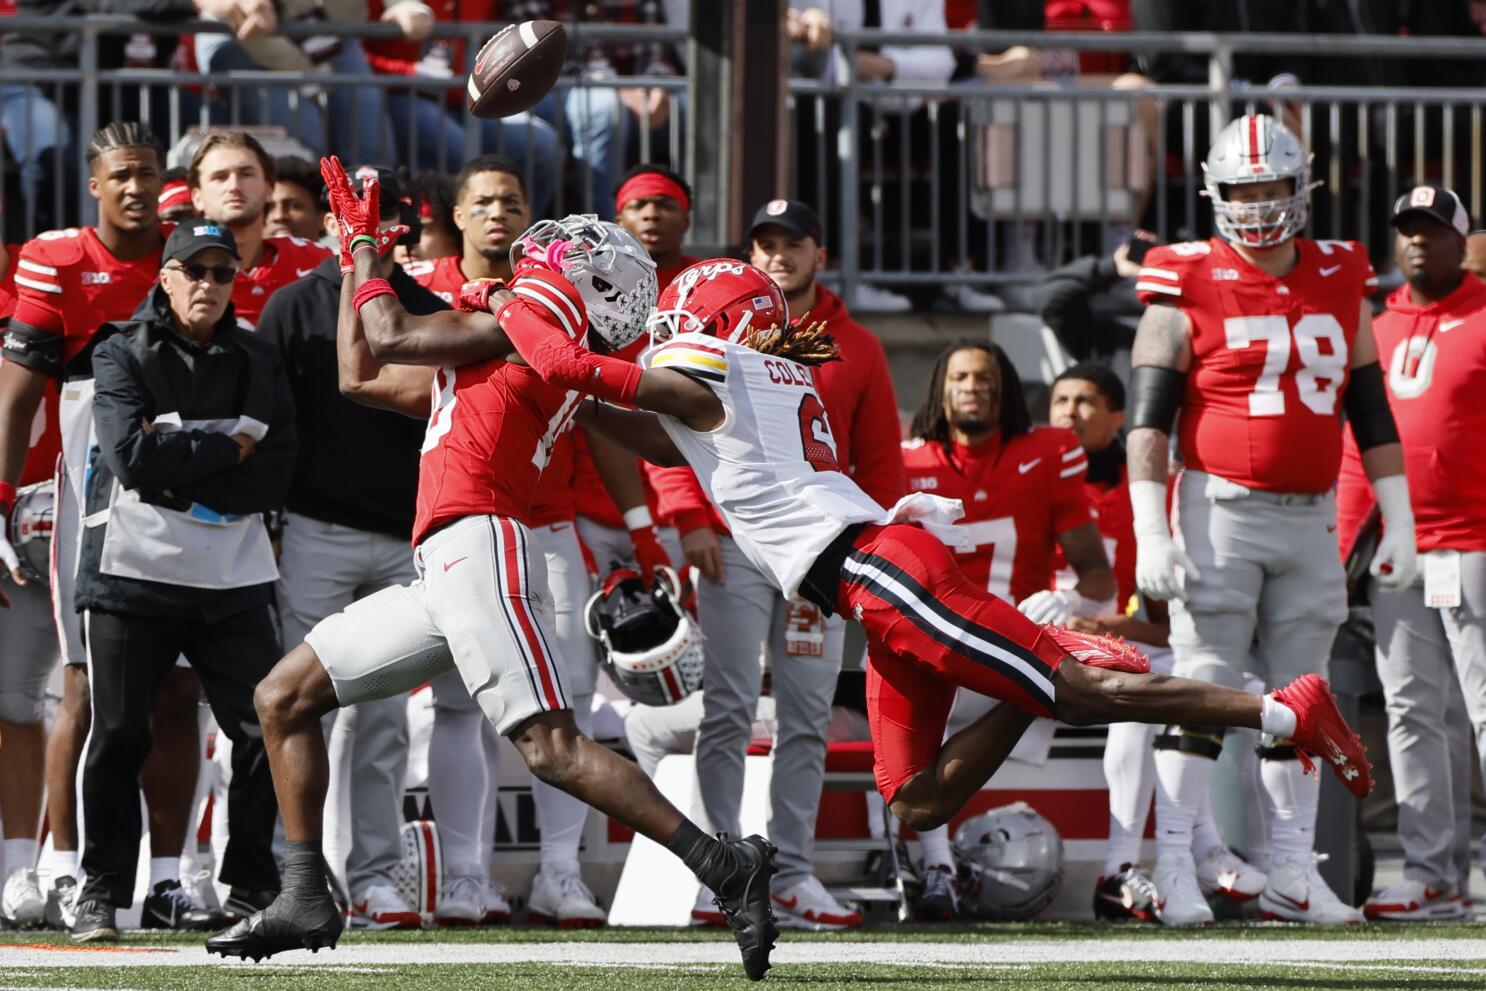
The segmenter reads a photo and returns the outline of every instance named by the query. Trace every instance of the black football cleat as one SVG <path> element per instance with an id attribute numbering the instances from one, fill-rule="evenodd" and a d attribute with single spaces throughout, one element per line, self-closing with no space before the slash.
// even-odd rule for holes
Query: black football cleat
<path id="1" fill-rule="evenodd" d="M 327 889 L 322 889 L 307 900 L 284 892 L 266 908 L 237 923 L 223 932 L 205 939 L 207 952 L 257 961 L 287 950 L 308 949 L 316 953 L 321 946 L 334 949 L 344 927 L 344 922 Z"/>
<path id="2" fill-rule="evenodd" d="M 754 835 L 743 839 L 724 841 L 734 863 L 732 873 L 713 887 L 716 903 L 730 926 L 741 951 L 745 973 L 750 980 L 761 980 L 770 966 L 769 957 L 779 934 L 771 902 L 771 880 L 776 871 L 776 848 L 761 836 Z"/>

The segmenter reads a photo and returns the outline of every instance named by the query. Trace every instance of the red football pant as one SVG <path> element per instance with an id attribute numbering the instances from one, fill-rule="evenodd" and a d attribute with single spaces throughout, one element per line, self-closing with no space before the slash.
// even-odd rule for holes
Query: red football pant
<path id="1" fill-rule="evenodd" d="M 1053 675 L 1065 653 L 1047 637 L 1039 641 L 1040 628 L 1006 602 L 973 584 L 960 570 L 949 550 L 936 537 L 914 525 L 867 526 L 858 537 L 844 565 L 836 610 L 861 622 L 868 636 L 867 705 L 874 750 L 876 786 L 889 803 L 901 786 L 938 757 L 956 690 L 961 687 L 1002 700 L 1038 716 L 1051 716 L 1054 704 Z"/>

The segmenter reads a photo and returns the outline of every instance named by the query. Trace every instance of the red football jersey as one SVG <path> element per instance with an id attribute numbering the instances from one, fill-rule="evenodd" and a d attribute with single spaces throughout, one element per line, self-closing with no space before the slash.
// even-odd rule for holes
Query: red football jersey
<path id="1" fill-rule="evenodd" d="M 103 244 L 92 227 L 45 232 L 22 246 L 15 275 L 17 300 L 12 323 L 64 337 L 64 361 L 71 361 L 88 343 L 97 329 L 107 322 L 128 320 L 157 283 L 161 266 L 159 250 L 134 261 L 120 261 Z M 174 224 L 161 224 L 161 249 Z"/>
<path id="2" fill-rule="evenodd" d="M 436 372 L 433 406 L 422 450 L 413 541 L 415 546 L 431 531 L 451 521 L 470 515 L 504 515 L 529 523 L 529 510 L 541 476 L 550 461 L 554 444 L 569 427 L 582 395 L 548 385 L 531 368 L 497 359 Z M 573 312 L 583 315 L 581 301 L 572 301 Z"/>
<path id="3" fill-rule="evenodd" d="M 1376 288 L 1377 278 L 1363 248 L 1354 242 L 1296 240 L 1298 262 L 1286 277 L 1273 277 L 1256 268 L 1220 238 L 1153 248 L 1147 255 L 1135 287 L 1142 303 L 1177 305 L 1190 319 L 1193 358 L 1178 426 L 1178 443 L 1185 465 L 1255 489 L 1296 493 L 1321 493 L 1335 484 L 1341 453 L 1341 404 L 1362 299 Z"/>
<path id="4" fill-rule="evenodd" d="M 1391 409 L 1402 441 L 1419 551 L 1450 549 L 1465 551 L 1486 551 L 1486 463 L 1478 446 L 1486 432 L 1486 316 L 1486 285 L 1468 274 L 1454 292 L 1427 307 L 1413 304 L 1407 284 L 1391 293 L 1386 310 L 1373 324 Z M 1356 441 L 1348 429 L 1338 495 L 1338 534 L 1345 553 L 1375 497 L 1363 470 Z"/>
<path id="5" fill-rule="evenodd" d="M 962 500 L 966 515 L 956 524 L 966 530 L 976 546 L 973 552 L 956 554 L 958 563 L 969 578 L 999 596 L 1015 603 L 1052 585 L 1056 536 L 1091 521 L 1089 501 L 1083 483 L 1088 460 L 1075 434 L 1064 428 L 1038 427 L 1003 444 L 998 436 L 975 448 L 952 443 L 949 452 L 938 443 L 915 440 L 904 442 L 902 449 L 909 490 Z"/>
<path id="6" fill-rule="evenodd" d="M 254 329 L 263 309 L 271 295 L 280 288 L 304 278 L 333 252 L 314 242 L 295 237 L 271 237 L 264 239 L 262 254 L 257 266 L 240 272 L 233 286 L 232 301 L 238 324 L 248 329 Z"/>
<path id="7" fill-rule="evenodd" d="M 32 424 L 27 458 L 19 483 L 23 486 L 47 480 L 54 476 L 61 447 L 58 428 L 59 416 L 59 388 L 55 381 L 48 383 Z M 6 245 L 7 267 L 0 281 L 0 320 L 7 320 L 13 315 L 17 301 L 15 279 L 22 245 Z"/>

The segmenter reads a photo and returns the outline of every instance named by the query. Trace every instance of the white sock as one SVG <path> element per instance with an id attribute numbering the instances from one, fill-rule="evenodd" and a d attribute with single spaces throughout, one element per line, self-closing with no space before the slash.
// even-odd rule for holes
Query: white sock
<path id="1" fill-rule="evenodd" d="M 587 804 L 567 793 L 539 780 L 532 780 L 532 793 L 537 812 L 537 822 L 541 832 L 540 861 L 540 872 L 554 876 L 579 873 L 578 853 L 588 812 Z"/>
<path id="2" fill-rule="evenodd" d="M 53 849 L 43 857 L 43 873 L 47 873 L 50 878 L 55 879 L 65 876 L 78 877 L 80 855 L 77 850 L 65 851 Z"/>
<path id="3" fill-rule="evenodd" d="M 488 770 L 488 784 L 485 801 L 482 807 L 479 836 L 477 840 L 482 876 L 488 879 L 490 875 L 493 853 L 494 834 L 499 815 L 498 806 L 498 776 L 501 738 L 487 719 L 481 722 L 481 744 Z"/>
<path id="4" fill-rule="evenodd" d="M 870 837 L 875 840 L 884 840 L 886 835 L 886 828 L 883 811 L 884 801 L 879 791 L 873 790 L 865 793 L 867 822 Z"/>
<path id="5" fill-rule="evenodd" d="M 1157 750 L 1154 756 L 1156 779 L 1156 844 L 1158 857 L 1185 853 L 1191 854 L 1194 821 L 1211 786 L 1214 764 L 1212 759 L 1175 750 Z"/>
<path id="6" fill-rule="evenodd" d="M 150 857 L 150 879 L 148 885 L 151 891 L 162 882 L 179 880 L 179 856 Z"/>
<path id="7" fill-rule="evenodd" d="M 4 869 L 3 876 L 8 878 L 11 874 L 21 869 L 32 868 L 36 866 L 38 844 L 35 839 L 4 839 L 3 844 L 3 857 Z"/>
<path id="8" fill-rule="evenodd" d="M 919 832 L 924 870 L 934 866 L 944 866 L 953 868 L 955 863 L 952 852 L 947 825 L 930 830 Z"/>
<path id="9" fill-rule="evenodd" d="M 1139 864 L 1141 845 L 1155 787 L 1155 771 L 1154 752 L 1151 746 L 1156 726 L 1138 723 L 1117 723 L 1109 726 L 1103 761 L 1104 774 L 1108 785 L 1110 814 L 1109 839 L 1103 876 L 1108 877 L 1118 873 L 1125 864 Z"/>
<path id="10" fill-rule="evenodd" d="M 487 789 L 494 789 L 493 768 L 488 768 L 480 738 L 481 728 L 487 721 L 480 710 L 436 708 L 430 738 L 428 764 L 428 789 L 441 844 L 447 865 L 480 861 L 479 850 L 483 833 L 481 821 L 487 798 Z M 478 874 L 478 868 L 467 873 Z"/>
<path id="11" fill-rule="evenodd" d="M 1256 750 L 1263 735 L 1258 731 L 1245 728 L 1235 731 L 1244 734 L 1242 777 L 1242 785 L 1246 799 L 1246 822 L 1248 841 L 1245 858 L 1258 869 L 1268 872 L 1272 861 L 1270 838 L 1272 814 L 1272 804 L 1263 783 L 1260 772 L 1261 761 Z"/>
<path id="12" fill-rule="evenodd" d="M 1199 861 L 1224 848 L 1225 844 L 1216 826 L 1211 797 L 1211 789 L 1203 796 L 1203 802 L 1194 821 L 1193 828 L 1193 842 L 1192 847 L 1194 858 Z"/>
<path id="13" fill-rule="evenodd" d="M 1314 846 L 1315 825 L 1319 801 L 1320 782 L 1318 776 L 1304 773 L 1301 762 L 1293 760 L 1264 760 L 1260 761 L 1263 786 L 1273 805 L 1271 821 L 1272 862 L 1292 861 L 1309 866 Z"/>
<path id="14" fill-rule="evenodd" d="M 1279 739 L 1288 739 L 1293 736 L 1297 728 L 1297 718 L 1293 709 L 1275 699 L 1273 694 L 1267 694 L 1262 697 L 1261 722 L 1261 730 Z"/>

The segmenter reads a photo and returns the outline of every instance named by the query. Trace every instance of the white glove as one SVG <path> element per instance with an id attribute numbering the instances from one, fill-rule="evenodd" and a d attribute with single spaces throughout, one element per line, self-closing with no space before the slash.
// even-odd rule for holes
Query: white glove
<path id="1" fill-rule="evenodd" d="M 1089 599 L 1074 589 L 1040 591 L 1026 598 L 1018 605 L 1018 609 L 1032 621 L 1042 625 L 1063 625 L 1073 616 L 1089 617 L 1101 614 L 1111 604 Z"/>
<path id="2" fill-rule="evenodd" d="M 28 584 L 19 571 L 19 559 L 17 554 L 8 539 L 9 527 L 9 521 L 8 514 L 0 513 L 0 564 L 3 564 L 5 574 L 10 575 L 17 585 L 24 585 Z"/>
<path id="3" fill-rule="evenodd" d="M 1200 574 L 1191 560 L 1171 537 L 1166 508 L 1166 487 L 1162 483 L 1145 480 L 1132 480 L 1129 484 L 1137 546 L 1136 585 L 1143 594 L 1158 600 L 1185 599 L 1186 582 L 1200 580 Z"/>
<path id="4" fill-rule="evenodd" d="M 1375 552 L 1369 570 L 1384 592 L 1397 592 L 1412 584 L 1417 574 L 1418 569 L 1414 519 L 1405 475 L 1399 474 L 1375 479 L 1372 483 L 1384 524 L 1384 532 Z"/>

